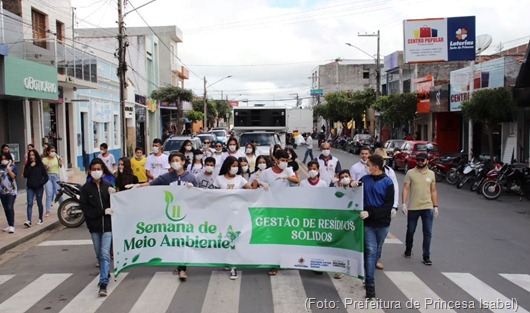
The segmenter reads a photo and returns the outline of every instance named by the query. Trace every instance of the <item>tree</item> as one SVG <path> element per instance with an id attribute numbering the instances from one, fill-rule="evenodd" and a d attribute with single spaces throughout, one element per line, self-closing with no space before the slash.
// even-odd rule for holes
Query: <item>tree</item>
<path id="1" fill-rule="evenodd" d="M 517 113 L 517 107 L 511 93 L 504 88 L 500 88 L 496 89 L 484 89 L 473 92 L 472 97 L 469 101 L 465 101 L 462 105 L 462 111 L 465 116 L 473 121 L 473 122 L 480 123 L 485 127 L 488 137 L 490 159 L 493 159 L 494 155 L 493 148 L 493 133 L 495 126 L 501 123 L 514 121 Z"/>
<path id="2" fill-rule="evenodd" d="M 203 112 L 200 112 L 193 110 L 186 112 L 186 117 L 193 123 L 197 121 L 202 121 L 204 116 Z"/>
<path id="3" fill-rule="evenodd" d="M 208 129 L 208 125 L 213 125 L 213 120 L 214 122 L 217 116 L 217 110 L 215 101 L 208 101 L 207 104 L 207 125 L 203 125 L 204 130 Z M 204 103 L 203 99 L 194 99 L 192 103 L 193 110 L 199 112 L 203 112 L 204 110 Z"/>
<path id="4" fill-rule="evenodd" d="M 380 111 L 381 115 L 380 117 L 383 122 L 388 124 L 394 123 L 401 124 L 406 123 L 414 119 L 416 114 L 417 106 L 417 98 L 416 94 L 412 93 L 403 93 L 401 94 L 393 94 L 389 96 L 383 96 L 379 98 L 374 106 L 376 110 Z"/>
<path id="5" fill-rule="evenodd" d="M 192 102 L 193 96 L 193 91 L 189 90 L 175 86 L 165 86 L 151 92 L 151 98 L 160 102 L 176 103 L 177 107 L 177 121 L 176 125 L 177 133 L 180 134 L 184 130 L 185 124 L 183 113 L 182 101 Z"/>
<path id="6" fill-rule="evenodd" d="M 217 126 L 219 126 L 219 119 L 221 118 L 227 123 L 229 119 L 231 112 L 228 101 L 224 100 L 218 100 L 220 101 L 216 101 L 217 121 Z"/>
<path id="7" fill-rule="evenodd" d="M 356 121 L 356 125 L 362 130 L 362 118 L 366 111 L 375 101 L 375 91 L 372 89 L 366 89 L 366 90 L 351 92 L 353 91 L 346 91 L 334 92 L 326 94 L 325 97 L 326 102 L 325 107 L 321 109 L 319 107 L 317 110 L 322 111 L 324 118 L 334 121 L 340 121 L 345 127 L 347 122 L 353 119 Z"/>

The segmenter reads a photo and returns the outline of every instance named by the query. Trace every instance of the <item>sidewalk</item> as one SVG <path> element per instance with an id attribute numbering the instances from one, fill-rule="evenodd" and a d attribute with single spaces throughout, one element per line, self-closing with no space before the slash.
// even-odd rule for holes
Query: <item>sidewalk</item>
<path id="1" fill-rule="evenodd" d="M 27 204 L 26 191 L 21 189 L 18 194 L 15 203 L 14 212 L 15 210 L 15 233 L 10 233 L 1 231 L 8 226 L 3 209 L 3 206 L 0 210 L 0 255 L 13 248 L 47 231 L 60 226 L 57 215 L 58 203 L 53 203 L 49 217 L 44 217 L 44 223 L 40 225 L 37 225 L 38 217 L 38 208 L 35 201 L 33 205 L 32 216 L 32 226 L 28 228 L 23 224 L 27 219 Z M 68 173 L 69 181 L 83 184 L 86 178 L 84 172 L 76 173 L 69 171 Z M 44 192 L 43 199 L 44 213 L 45 211 L 45 207 L 46 197 Z"/>

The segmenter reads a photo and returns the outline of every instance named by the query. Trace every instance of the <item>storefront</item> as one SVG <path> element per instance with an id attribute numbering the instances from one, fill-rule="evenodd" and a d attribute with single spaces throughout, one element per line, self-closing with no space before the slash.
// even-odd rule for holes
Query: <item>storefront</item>
<path id="1" fill-rule="evenodd" d="M 433 139 L 438 145 L 440 149 L 443 153 L 452 153 L 460 151 L 462 146 L 461 137 L 461 133 L 462 115 L 458 113 L 453 113 L 449 112 L 449 84 L 435 86 L 430 88 L 430 110 L 433 115 L 433 119 L 432 123 L 433 127 Z"/>
<path id="2" fill-rule="evenodd" d="M 530 167 L 530 44 L 527 49 L 526 54 L 517 77 L 515 86 L 513 90 L 514 92 L 514 97 L 519 107 L 518 121 L 518 142 L 520 143 L 517 150 L 517 159 L 528 164 Z"/>
<path id="3" fill-rule="evenodd" d="M 22 168 L 27 145 L 32 142 L 38 151 L 42 152 L 42 144 L 52 138 L 58 141 L 60 137 L 56 132 L 60 126 L 55 105 L 58 103 L 59 97 L 57 75 L 57 69 L 52 67 L 9 56 L 0 56 L 0 142 L 9 144 L 18 151 L 15 156 L 18 168 Z M 22 175 L 18 175 L 19 186 L 24 186 Z"/>

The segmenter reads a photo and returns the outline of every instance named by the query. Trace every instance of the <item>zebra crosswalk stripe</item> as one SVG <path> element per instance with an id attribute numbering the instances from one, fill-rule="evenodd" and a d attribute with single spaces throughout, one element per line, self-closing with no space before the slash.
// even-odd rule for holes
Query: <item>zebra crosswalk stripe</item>
<path id="1" fill-rule="evenodd" d="M 448 309 L 442 309 L 436 308 L 427 301 L 442 299 L 420 279 L 415 274 L 410 272 L 384 271 L 385 275 L 394 283 L 407 298 L 416 300 L 421 302 L 420 312 L 455 312 L 454 310 Z"/>
<path id="2" fill-rule="evenodd" d="M 0 312 L 7 312 L 12 313 L 25 312 L 68 278 L 73 274 L 68 273 L 64 273 L 62 274 L 44 274 L 2 303 L 0 305 Z"/>
<path id="3" fill-rule="evenodd" d="M 298 270 L 279 270 L 276 276 L 270 276 L 273 302 L 274 313 L 275 312 L 305 313 L 312 311 L 305 308 L 305 301 L 307 297 L 300 274 Z"/>
<path id="4" fill-rule="evenodd" d="M 365 292 L 354 292 L 360 290 L 365 291 L 362 287 L 362 282 L 360 279 L 347 276 L 345 276 L 340 279 L 336 279 L 331 276 L 331 280 L 340 297 L 342 301 L 343 306 L 348 313 L 359 312 L 360 310 L 352 303 L 360 303 L 365 301 Z M 361 310 L 362 312 L 375 313 L 384 313 L 384 309 L 370 308 L 366 308 Z M 335 274 L 327 274 L 332 276 Z"/>
<path id="5" fill-rule="evenodd" d="M 64 313 L 78 313 L 81 307 L 84 313 L 92 313 L 96 311 L 101 305 L 107 297 L 99 297 L 98 292 L 97 284 L 99 281 L 99 276 L 93 280 L 59 312 Z M 121 273 L 118 278 L 109 281 L 108 289 L 107 289 L 109 297 L 116 288 L 127 275 L 127 273 Z"/>
<path id="6" fill-rule="evenodd" d="M 501 276 L 515 284 L 529 292 L 530 292 L 530 275 L 526 274 L 500 274 L 500 276 Z"/>
<path id="7" fill-rule="evenodd" d="M 0 275 L 0 285 L 6 282 L 15 276 L 16 275 Z"/>
<path id="8" fill-rule="evenodd" d="M 159 312 L 166 312 L 179 286 L 180 282 L 171 272 L 156 272 L 132 308 L 130 313 Z"/>
<path id="9" fill-rule="evenodd" d="M 229 280 L 229 271 L 212 271 L 209 283 L 201 313 L 233 312 L 238 312 L 239 307 L 241 279 L 243 275 L 243 271 L 238 271 L 239 277 L 235 280 Z"/>
<path id="10" fill-rule="evenodd" d="M 488 305 L 489 310 L 498 313 L 513 313 L 515 309 L 512 309 L 498 305 L 490 306 L 487 304 L 500 302 L 505 303 L 511 303 L 513 300 L 508 298 L 488 285 L 469 273 L 442 273 L 461 288 L 477 300 L 484 309 L 484 304 Z M 517 312 L 524 313 L 528 313 L 528 311 L 519 306 Z"/>
<path id="11" fill-rule="evenodd" d="M 89 240 L 52 240 L 44 241 L 37 245 L 38 246 L 44 247 L 49 246 L 55 246 L 82 245 L 91 245 L 93 244 L 92 240 L 88 239 Z"/>

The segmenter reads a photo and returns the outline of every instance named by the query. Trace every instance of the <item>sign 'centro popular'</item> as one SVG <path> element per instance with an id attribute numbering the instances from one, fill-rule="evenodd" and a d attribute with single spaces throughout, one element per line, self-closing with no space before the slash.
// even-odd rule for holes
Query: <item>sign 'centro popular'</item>
<path id="1" fill-rule="evenodd" d="M 56 84 L 46 81 L 39 80 L 32 77 L 26 77 L 28 78 L 24 78 L 24 87 L 27 89 L 35 91 L 51 93 L 55 93 L 57 92 L 57 88 Z"/>

